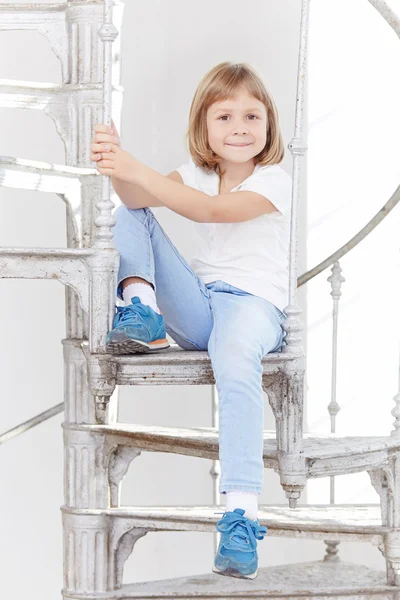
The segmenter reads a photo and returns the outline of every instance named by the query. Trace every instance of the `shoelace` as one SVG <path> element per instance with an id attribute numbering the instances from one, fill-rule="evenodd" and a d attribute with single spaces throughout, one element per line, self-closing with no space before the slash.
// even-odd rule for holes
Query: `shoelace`
<path id="1" fill-rule="evenodd" d="M 235 512 L 214 513 L 217 514 L 225 514 L 226 516 L 221 523 L 216 525 L 218 531 L 223 532 L 229 532 L 238 527 L 234 534 L 230 539 L 235 542 L 234 537 L 238 536 L 240 538 L 247 540 L 246 536 L 240 530 L 241 527 L 245 527 L 250 539 L 250 545 L 254 551 L 256 548 L 256 539 L 260 540 L 264 539 L 264 536 L 267 532 L 267 527 L 261 526 L 253 521 L 252 522 L 247 518 Z M 240 542 L 236 543 L 240 546 Z"/>
<path id="2" fill-rule="evenodd" d="M 116 324 L 122 322 L 128 321 L 133 319 L 134 320 L 138 318 L 138 313 L 144 317 L 148 315 L 148 309 L 143 305 L 138 303 L 125 306 L 116 306 L 117 310 L 116 317 Z"/>

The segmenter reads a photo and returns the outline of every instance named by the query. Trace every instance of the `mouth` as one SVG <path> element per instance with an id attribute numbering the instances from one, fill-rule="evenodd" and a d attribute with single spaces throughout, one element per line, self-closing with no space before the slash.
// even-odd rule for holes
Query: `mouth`
<path id="1" fill-rule="evenodd" d="M 251 145 L 251 143 L 243 143 L 241 144 L 226 144 L 233 147 L 245 147 Z"/>

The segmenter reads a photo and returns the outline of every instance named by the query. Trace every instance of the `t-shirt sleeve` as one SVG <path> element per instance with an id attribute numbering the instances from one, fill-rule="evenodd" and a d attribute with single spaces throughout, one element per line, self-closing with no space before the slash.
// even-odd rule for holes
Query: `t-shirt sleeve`
<path id="1" fill-rule="evenodd" d="M 189 170 L 190 166 L 189 164 L 185 164 L 175 169 L 181 176 L 184 184 L 189 186 L 190 175 L 190 171 Z"/>
<path id="2" fill-rule="evenodd" d="M 195 188 L 195 166 L 193 160 L 189 156 L 189 162 L 184 164 L 174 170 L 179 172 L 182 178 L 184 184 Z"/>
<path id="3" fill-rule="evenodd" d="M 266 169 L 253 177 L 255 178 L 250 178 L 248 182 L 244 182 L 238 191 L 253 191 L 263 196 L 271 202 L 281 214 L 286 217 L 290 214 L 291 207 L 292 185 L 292 179 L 280 166 L 279 169 Z M 276 211 L 268 214 L 274 215 Z"/>

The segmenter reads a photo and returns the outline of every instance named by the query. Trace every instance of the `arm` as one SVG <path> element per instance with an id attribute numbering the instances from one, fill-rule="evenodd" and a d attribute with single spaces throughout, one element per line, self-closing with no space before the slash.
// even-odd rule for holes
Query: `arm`
<path id="1" fill-rule="evenodd" d="M 245 191 L 239 191 L 220 194 L 215 197 L 217 200 L 213 208 L 212 217 L 212 223 L 227 223 L 242 222 L 250 220 L 265 214 L 272 213 L 278 209 L 264 196 L 256 192 L 247 190 Z"/>
<path id="2" fill-rule="evenodd" d="M 180 185 L 141 163 L 137 162 L 134 172 L 136 181 L 149 193 L 170 209 L 196 222 L 223 223 L 241 222 L 253 219 L 263 214 L 277 211 L 276 207 L 264 196 L 252 191 L 243 191 L 231 192 L 210 196 L 189 186 Z"/>
<path id="3" fill-rule="evenodd" d="M 157 198 L 145 190 L 137 184 L 120 180 L 117 177 L 111 176 L 111 180 L 112 186 L 115 192 L 126 206 L 133 209 L 147 207 L 158 207 L 165 206 Z M 173 171 L 166 176 L 167 177 L 182 184 L 184 183 L 178 171 Z"/>
<path id="4" fill-rule="evenodd" d="M 178 183 L 176 177 L 165 176 L 161 174 L 133 158 L 135 163 L 132 169 L 132 178 L 147 192 L 153 195 L 162 205 L 187 218 L 196 222 L 211 222 L 212 214 L 212 207 L 215 201 L 213 197 L 189 186 Z M 181 179 L 180 174 L 175 170 L 171 175 L 175 173 Z"/>
<path id="5" fill-rule="evenodd" d="M 91 158 L 97 161 L 97 167 L 100 173 L 111 177 L 112 186 L 123 203 L 129 208 L 141 208 L 151 206 L 166 206 L 175 212 L 196 222 L 212 222 L 215 199 L 204 193 L 184 185 L 179 172 L 175 171 L 165 176 L 146 166 L 120 147 L 119 136 L 113 137 L 113 133 L 117 133 L 114 124 L 112 129 L 104 125 L 98 125 L 94 128 L 96 132 L 91 148 L 92 152 Z"/>
<path id="6" fill-rule="evenodd" d="M 129 207 L 134 208 L 143 207 L 143 201 L 145 205 L 160 206 L 165 206 L 177 213 L 195 222 L 239 222 L 249 220 L 266 213 L 278 210 L 264 195 L 251 191 L 231 192 L 211 196 L 189 186 L 182 184 L 180 174 L 174 171 L 167 176 L 161 174 L 137 160 L 132 155 L 111 143 L 111 150 L 107 153 L 102 153 L 103 159 L 98 164 L 98 169 L 102 174 L 114 177 L 124 183 L 126 196 L 120 199 Z M 132 197 L 139 194 L 141 204 L 138 207 Z M 121 188 L 121 195 L 125 194 Z"/>

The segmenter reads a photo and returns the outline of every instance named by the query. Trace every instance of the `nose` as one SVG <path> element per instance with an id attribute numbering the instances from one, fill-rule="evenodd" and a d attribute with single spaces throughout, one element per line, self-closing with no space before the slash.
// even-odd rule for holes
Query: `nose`
<path id="1" fill-rule="evenodd" d="M 239 122 L 233 126 L 233 133 L 236 134 L 244 134 L 248 133 L 249 130 L 246 124 Z"/>

